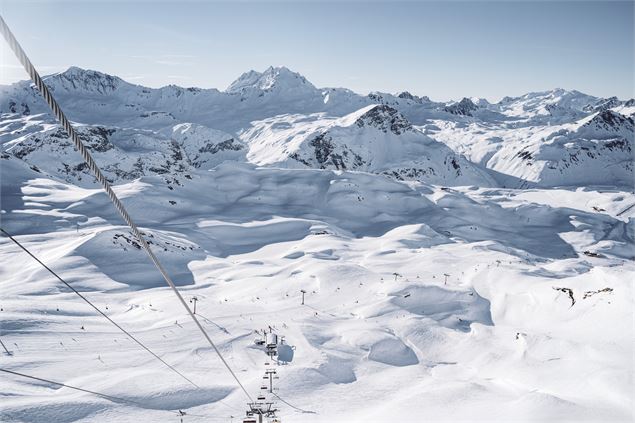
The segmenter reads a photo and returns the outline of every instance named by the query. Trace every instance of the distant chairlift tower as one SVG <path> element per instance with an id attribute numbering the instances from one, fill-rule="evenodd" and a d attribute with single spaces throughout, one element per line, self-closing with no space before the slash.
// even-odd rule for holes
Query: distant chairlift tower
<path id="1" fill-rule="evenodd" d="M 278 351 L 278 335 L 274 333 L 267 333 L 266 336 L 265 353 L 269 356 L 272 361 L 276 355 L 277 357 Z"/>
<path id="2" fill-rule="evenodd" d="M 196 314 L 196 306 L 198 299 L 196 296 L 194 296 L 190 299 L 190 303 L 193 303 L 193 314 Z"/>
<path id="3" fill-rule="evenodd" d="M 268 392 L 272 394 L 274 390 L 273 385 L 273 381 L 274 379 L 278 379 L 277 373 L 275 369 L 267 369 L 265 372 L 265 377 L 264 375 L 263 379 L 268 379 L 269 381 L 269 388 Z"/>

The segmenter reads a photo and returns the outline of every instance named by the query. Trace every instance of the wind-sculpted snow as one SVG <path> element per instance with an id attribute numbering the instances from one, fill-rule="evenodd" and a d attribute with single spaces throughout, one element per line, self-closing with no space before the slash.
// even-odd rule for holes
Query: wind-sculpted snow
<path id="1" fill-rule="evenodd" d="M 487 325 L 493 325 L 490 315 L 489 302 L 481 297 L 474 291 L 456 291 L 445 289 L 435 286 L 411 286 L 400 292 L 395 293 L 391 304 L 398 306 L 393 308 L 393 312 L 402 309 L 407 310 L 411 313 L 420 315 L 436 321 L 442 326 L 469 332 L 471 323 L 476 322 Z"/>
<path id="2" fill-rule="evenodd" d="M 129 231 L 123 228 L 117 228 L 101 231 L 85 241 L 72 254 L 83 257 L 114 281 L 140 288 L 154 287 L 161 286 L 165 283 L 152 264 L 147 258 L 139 243 Z M 187 266 L 190 261 L 203 259 L 205 255 L 201 248 L 197 245 L 168 232 L 155 233 L 146 231 L 147 240 L 160 260 L 167 265 L 167 270 L 177 285 L 186 285 L 194 283 L 192 275 Z"/>
<path id="3" fill-rule="evenodd" d="M 74 68 L 47 78 L 61 104 L 76 122 L 79 134 L 190 306 L 196 301 L 197 316 L 252 396 L 258 395 L 268 358 L 254 341 L 267 328 L 284 337 L 293 359 L 277 367 L 281 415 L 287 423 L 429 421 L 629 421 L 633 419 L 633 277 L 635 273 L 635 198 L 632 191 L 633 102 L 597 98 L 562 89 L 494 102 L 473 98 L 444 103 L 408 93 L 359 95 L 344 89 L 318 89 L 301 76 L 281 67 L 245 74 L 226 91 L 176 88 L 148 89 L 100 73 Z M 235 421 L 244 414 L 246 399 L 163 280 L 28 83 L 0 89 L 0 225 L 107 314 L 201 387 L 189 385 L 103 319 L 7 238 L 0 238 L 0 311 L 1 367 L 138 402 L 138 407 L 47 384 L 3 375 L 0 420 L 15 422 L 101 422 L 178 421 L 177 410 L 185 411 L 184 422 Z"/>

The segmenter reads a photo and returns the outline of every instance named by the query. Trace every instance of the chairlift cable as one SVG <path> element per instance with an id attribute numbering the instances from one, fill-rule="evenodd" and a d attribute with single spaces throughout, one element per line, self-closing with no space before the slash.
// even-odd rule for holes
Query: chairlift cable
<path id="1" fill-rule="evenodd" d="M 180 416 L 186 416 L 204 418 L 207 420 L 214 417 L 207 415 L 192 414 L 181 410 L 167 409 L 158 409 L 137 401 L 102 393 L 54 381 L 6 369 L 0 368 L 0 371 L 17 376 L 51 384 L 87 393 L 104 398 L 113 402 L 117 402 L 126 403 L 141 409 L 161 411 Z"/>
<path id="2" fill-rule="evenodd" d="M 305 410 L 295 406 L 291 404 L 282 398 L 277 394 L 274 392 L 271 394 L 273 395 L 278 399 L 290 407 L 294 409 L 303 413 L 310 414 L 317 414 L 315 411 Z"/>
<path id="3" fill-rule="evenodd" d="M 158 360 L 192 385 L 197 388 L 201 388 L 198 385 L 188 378 L 175 368 L 164 360 L 151 350 L 139 340 L 118 324 L 103 312 L 86 297 L 75 289 L 75 288 L 62 278 L 54 271 L 45 264 L 32 253 L 3 228 L 0 228 L 0 231 L 35 260 L 60 281 L 94 309 L 122 332 L 152 355 Z"/>
<path id="4" fill-rule="evenodd" d="M 0 368 L 0 371 L 25 378 L 31 379 L 56 385 L 87 393 L 105 398 L 113 402 L 121 402 L 130 404 L 136 407 L 141 408 L 147 409 L 152 407 L 146 406 L 139 402 L 119 397 L 112 395 L 104 394 L 99 392 L 86 389 L 42 378 L 29 375 L 22 373 L 17 372 L 6 369 Z M 163 409 L 162 411 L 173 413 L 177 411 Z"/>

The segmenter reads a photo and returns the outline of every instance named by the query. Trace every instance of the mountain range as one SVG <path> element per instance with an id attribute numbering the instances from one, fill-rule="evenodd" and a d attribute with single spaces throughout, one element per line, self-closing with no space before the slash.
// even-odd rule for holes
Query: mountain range
<path id="1" fill-rule="evenodd" d="M 156 89 L 131 84 L 118 77 L 73 67 L 44 79 L 70 118 L 79 125 L 81 134 L 113 182 L 132 180 L 144 175 L 158 174 L 177 182 L 194 169 L 209 169 L 227 160 L 272 167 L 329 169 L 369 172 L 400 180 L 409 180 L 449 186 L 465 185 L 523 187 L 545 187 L 595 185 L 624 186 L 633 182 L 633 119 L 635 115 L 635 101 L 596 97 L 578 92 L 560 89 L 504 98 L 496 104 L 483 99 L 469 98 L 448 102 L 437 102 L 405 92 L 394 94 L 374 92 L 364 96 L 343 88 L 317 88 L 303 76 L 284 67 L 270 67 L 263 72 L 251 71 L 244 73 L 225 90 L 184 88 L 172 85 Z M 54 122 L 37 90 L 27 80 L 0 88 L 0 140 L 4 154 L 13 155 L 52 177 L 87 185 L 93 182 L 79 158 Z"/>

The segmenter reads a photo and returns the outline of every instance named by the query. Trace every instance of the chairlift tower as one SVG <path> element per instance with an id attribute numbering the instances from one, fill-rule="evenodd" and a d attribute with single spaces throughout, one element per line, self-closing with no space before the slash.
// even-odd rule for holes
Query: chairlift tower
<path id="1" fill-rule="evenodd" d="M 272 394 L 274 390 L 273 385 L 273 381 L 274 379 L 278 379 L 277 372 L 276 370 L 272 368 L 273 369 L 268 369 L 265 371 L 265 375 L 262 379 L 268 379 L 269 381 L 269 388 L 268 392 Z"/>
<path id="2" fill-rule="evenodd" d="M 193 303 L 193 314 L 196 314 L 196 305 L 198 300 L 200 300 L 196 297 L 198 296 L 194 296 L 190 299 L 190 303 Z"/>
<path id="3" fill-rule="evenodd" d="M 265 351 L 266 353 L 271 359 L 272 360 L 277 356 L 278 352 L 278 335 L 274 333 L 268 333 L 270 334 L 266 334 L 266 338 Z"/>
<path id="4" fill-rule="evenodd" d="M 278 408 L 274 408 L 274 403 L 265 401 L 256 401 L 254 402 L 248 403 L 248 409 L 246 412 L 246 416 L 243 420 L 243 423 L 271 423 L 275 422 L 279 423 L 280 421 L 276 414 L 278 412 Z"/>

